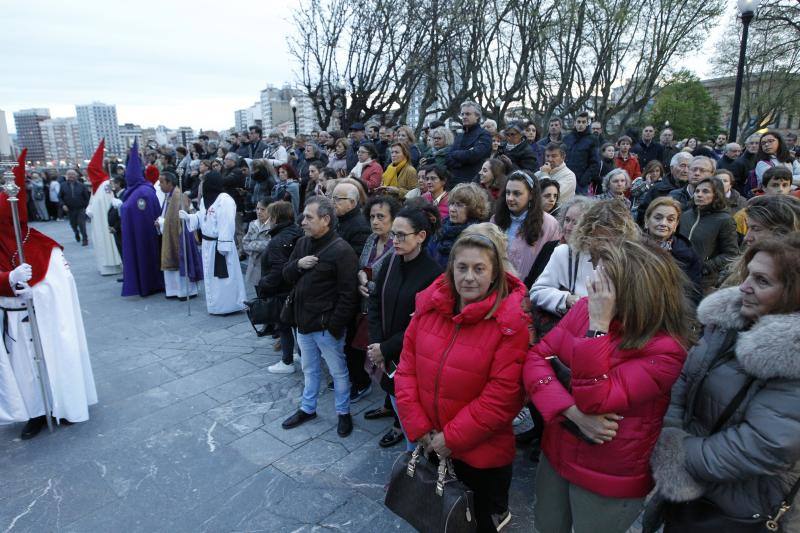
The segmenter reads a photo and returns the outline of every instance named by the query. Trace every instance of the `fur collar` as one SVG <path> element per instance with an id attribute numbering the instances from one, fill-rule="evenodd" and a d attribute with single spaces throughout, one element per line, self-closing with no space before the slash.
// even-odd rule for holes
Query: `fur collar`
<path id="1" fill-rule="evenodd" d="M 720 290 L 705 298 L 698 307 L 698 318 L 704 325 L 729 330 L 741 331 L 737 339 L 735 351 L 737 359 L 747 373 L 761 380 L 777 378 L 800 379 L 800 313 L 769 315 L 762 317 L 750 329 L 745 331 L 746 323 L 739 313 L 741 305 L 741 295 L 737 287 Z"/>

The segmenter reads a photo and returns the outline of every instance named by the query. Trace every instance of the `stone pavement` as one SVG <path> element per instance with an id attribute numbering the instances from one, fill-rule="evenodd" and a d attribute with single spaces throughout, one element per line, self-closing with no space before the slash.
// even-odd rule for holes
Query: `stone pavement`
<path id="1" fill-rule="evenodd" d="M 280 422 L 297 408 L 302 389 L 302 374 L 272 375 L 265 368 L 279 359 L 270 339 L 257 339 L 243 313 L 226 317 L 208 316 L 202 297 L 192 301 L 192 316 L 187 318 L 187 305 L 156 295 L 146 298 L 120 298 L 121 285 L 112 277 L 101 277 L 96 271 L 93 250 L 77 245 L 67 223 L 62 221 L 36 225 L 62 243 L 76 279 L 99 397 L 87 423 L 59 427 L 24 443 L 17 438 L 22 425 L 0 426 L 0 531 L 134 532 L 139 531 L 259 531 L 276 532 L 335 531 L 358 532 L 414 531 L 383 506 L 384 489 L 393 462 L 403 448 L 381 449 L 377 443 L 391 421 L 365 421 L 362 412 L 383 403 L 383 393 L 376 388 L 368 398 L 353 405 L 354 432 L 344 440 L 337 435 L 332 393 L 322 392 L 317 419 L 291 431 L 281 429 Z M 512 524 L 506 531 L 532 532 L 534 466 L 518 452 L 511 494 Z"/>

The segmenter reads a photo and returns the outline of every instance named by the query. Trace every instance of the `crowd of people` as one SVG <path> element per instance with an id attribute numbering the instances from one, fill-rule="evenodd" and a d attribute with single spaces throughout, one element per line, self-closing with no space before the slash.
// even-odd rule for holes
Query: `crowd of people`
<path id="1" fill-rule="evenodd" d="M 325 362 L 330 373 L 339 437 L 352 433 L 351 406 L 380 386 L 385 403 L 365 413 L 365 419 L 394 418 L 394 425 L 378 442 L 383 448 L 401 444 L 453 462 L 457 477 L 473 491 L 477 531 L 499 531 L 511 520 L 508 498 L 516 447 L 527 447 L 537 466 L 534 525 L 541 532 L 625 532 L 645 510 L 645 528 L 673 531 L 725 531 L 747 521 L 757 526 L 780 515 L 785 532 L 800 529 L 800 516 L 780 506 L 792 503 L 800 486 L 799 354 L 800 350 L 800 163 L 796 137 L 769 130 L 748 136 L 744 149 L 723 134 L 708 142 L 690 138 L 676 144 L 670 127 L 658 132 L 651 124 L 610 141 L 586 112 L 576 116 L 568 133 L 560 117 L 550 119 L 544 136 L 534 122 L 510 121 L 501 132 L 473 101 L 461 104 L 460 133 L 434 122 L 417 139 L 411 127 L 352 123 L 348 133 L 319 131 L 289 140 L 254 126 L 217 145 L 206 140 L 178 149 L 133 150 L 121 171 L 90 179 L 94 193 L 108 199 L 90 218 L 102 225 L 122 262 L 123 295 L 165 293 L 168 298 L 192 298 L 203 279 L 208 313 L 227 314 L 262 306 L 268 317 L 258 335 L 272 335 L 282 356 L 268 371 L 284 375 L 302 369 L 304 386 L 298 409 L 281 424 L 288 431 L 316 418 Z M 59 198 L 78 238 L 88 242 L 81 212 L 91 200 L 74 185 L 76 174 L 61 184 Z M 12 261 L 1 269 L 23 283 L 35 280 Z M 246 300 L 246 284 L 256 289 L 257 300 Z M 38 191 L 31 174 L 27 190 Z"/>

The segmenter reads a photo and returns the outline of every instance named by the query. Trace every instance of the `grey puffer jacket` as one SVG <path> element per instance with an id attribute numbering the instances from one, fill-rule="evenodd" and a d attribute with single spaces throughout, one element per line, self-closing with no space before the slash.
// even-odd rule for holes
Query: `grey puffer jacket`
<path id="1" fill-rule="evenodd" d="M 659 441 L 651 457 L 654 478 L 660 495 L 671 501 L 689 501 L 702 497 L 711 501 L 730 517 L 772 516 L 800 474 L 800 313 L 769 315 L 762 317 L 748 329 L 740 314 L 741 295 L 737 287 L 721 290 L 705 298 L 698 308 L 698 317 L 705 326 L 705 332 L 699 344 L 690 352 L 680 378 L 673 387 L 671 401 Z M 734 397 L 750 377 L 755 379 L 739 407 L 717 433 L 709 435 L 711 429 Z M 780 520 L 784 532 L 800 532 L 800 498 L 795 498 L 795 507 Z M 724 358 L 726 337 L 734 353 Z M 735 331 L 735 343 L 727 334 Z"/>

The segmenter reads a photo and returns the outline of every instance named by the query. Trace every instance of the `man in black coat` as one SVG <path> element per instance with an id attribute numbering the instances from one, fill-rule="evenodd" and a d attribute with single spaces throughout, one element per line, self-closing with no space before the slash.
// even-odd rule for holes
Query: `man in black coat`
<path id="1" fill-rule="evenodd" d="M 283 270 L 284 279 L 294 286 L 289 311 L 297 329 L 297 342 L 302 355 L 305 383 L 300 409 L 281 424 L 284 429 L 291 429 L 315 418 L 321 378 L 321 358 L 325 359 L 334 381 L 335 408 L 338 416 L 337 432 L 342 438 L 352 433 L 352 421 L 350 413 L 350 384 L 344 349 L 346 327 L 350 325 L 358 309 L 359 298 L 357 277 L 358 259 L 354 251 L 334 230 L 336 219 L 333 203 L 324 196 L 314 196 L 308 200 L 303 212 L 301 226 L 306 234 L 297 243 Z"/>
<path id="2" fill-rule="evenodd" d="M 726 144 L 722 155 L 717 162 L 717 169 L 731 170 L 736 160 L 742 154 L 742 149 L 740 145 L 734 142 Z"/>
<path id="3" fill-rule="evenodd" d="M 66 172 L 66 181 L 61 187 L 59 195 L 63 211 L 67 213 L 70 225 L 75 235 L 76 241 L 81 242 L 83 246 L 88 246 L 88 237 L 86 227 L 86 217 L 85 210 L 89 203 L 90 198 L 90 194 L 89 190 L 85 184 L 78 180 L 78 173 L 71 169 Z"/>
<path id="4" fill-rule="evenodd" d="M 518 121 L 512 121 L 507 126 L 504 133 L 507 140 L 500 148 L 500 154 L 506 155 L 517 168 L 534 172 L 540 167 L 534 150 L 530 143 L 523 137 L 524 129 L 524 125 Z"/>
<path id="5" fill-rule="evenodd" d="M 372 232 L 371 228 L 365 217 L 359 204 L 359 192 L 355 185 L 348 183 L 340 183 L 333 189 L 333 199 L 337 220 L 337 234 L 352 247 L 356 255 L 360 257 L 367 239 Z M 348 331 L 344 349 L 346 357 L 351 388 L 350 400 L 354 403 L 359 401 L 371 392 L 371 380 L 365 369 L 365 351 L 352 348 L 351 343 L 356 331 L 355 324 L 351 324 Z"/>
<path id="6" fill-rule="evenodd" d="M 576 188 L 576 194 L 586 194 L 592 179 L 599 175 L 600 165 L 599 148 L 588 127 L 589 123 L 589 117 L 587 112 L 582 112 L 575 118 L 574 131 L 564 137 L 564 143 L 566 151 L 566 166 L 575 174 L 577 183 Z"/>
<path id="7" fill-rule="evenodd" d="M 446 165 L 452 176 L 447 185 L 448 190 L 460 183 L 477 182 L 479 171 L 484 161 L 490 157 L 492 142 L 490 133 L 480 126 L 481 112 L 480 106 L 472 101 L 466 101 L 461 104 L 460 116 L 464 132 L 457 135 L 447 155 Z"/>
<path id="8" fill-rule="evenodd" d="M 346 152 L 347 164 L 347 171 L 350 172 L 358 162 L 358 148 L 364 144 L 366 144 L 370 141 L 366 138 L 365 128 L 364 124 L 359 122 L 355 122 L 349 127 L 351 142 Z"/>
<path id="9" fill-rule="evenodd" d="M 689 182 L 690 163 L 693 157 L 690 153 L 682 151 L 674 155 L 670 165 L 670 173 L 654 184 L 650 190 L 645 194 L 637 210 L 637 223 L 641 226 L 644 222 L 644 217 L 647 209 L 652 201 L 657 198 L 669 195 L 671 191 L 679 189 L 683 187 Z"/>
<path id="10" fill-rule="evenodd" d="M 352 247 L 356 255 L 360 257 L 367 239 L 372 232 L 371 228 L 360 208 L 359 201 L 359 192 L 355 185 L 348 183 L 340 183 L 333 189 L 333 199 L 338 223 L 336 228 L 337 234 Z"/>
<path id="11" fill-rule="evenodd" d="M 664 157 L 664 147 L 659 143 L 654 141 L 655 129 L 653 125 L 646 125 L 642 131 L 642 138 L 632 147 L 632 152 L 636 154 L 639 160 L 640 168 L 644 169 L 649 162 L 653 160 L 663 161 Z"/>

